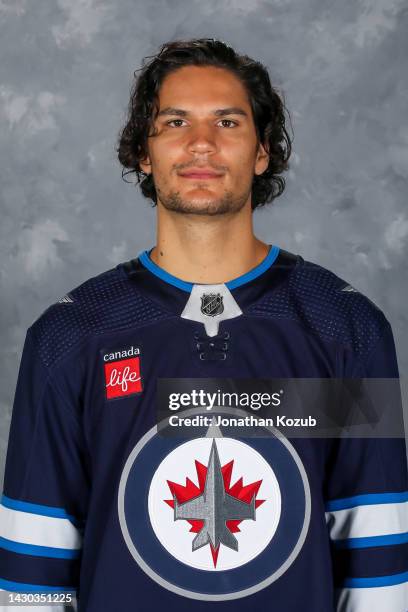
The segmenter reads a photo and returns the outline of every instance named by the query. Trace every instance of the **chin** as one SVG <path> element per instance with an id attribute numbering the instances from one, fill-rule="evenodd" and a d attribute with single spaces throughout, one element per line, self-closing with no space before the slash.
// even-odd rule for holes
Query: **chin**
<path id="1" fill-rule="evenodd" d="M 232 213 L 237 213 L 243 208 L 248 200 L 248 194 L 236 194 L 228 191 L 224 191 L 220 195 L 209 189 L 193 189 L 186 192 L 175 191 L 166 194 L 160 193 L 160 201 L 165 209 L 184 214 L 209 215 L 216 215 Z"/>

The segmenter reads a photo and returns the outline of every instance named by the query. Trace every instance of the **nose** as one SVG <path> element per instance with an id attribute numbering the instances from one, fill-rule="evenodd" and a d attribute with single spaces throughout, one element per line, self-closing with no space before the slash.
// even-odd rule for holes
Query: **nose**
<path id="1" fill-rule="evenodd" d="M 189 130 L 187 146 L 189 152 L 193 154 L 203 153 L 208 154 L 216 152 L 217 146 L 214 131 L 211 126 L 205 125 L 198 125 Z"/>

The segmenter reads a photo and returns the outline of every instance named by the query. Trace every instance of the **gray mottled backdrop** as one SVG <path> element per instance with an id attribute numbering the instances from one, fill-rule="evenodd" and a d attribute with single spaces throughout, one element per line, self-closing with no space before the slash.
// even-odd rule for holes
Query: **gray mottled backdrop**
<path id="1" fill-rule="evenodd" d="M 407 325 L 407 295 L 408 214 L 407 207 L 408 147 L 406 58 L 408 43 L 408 5 L 399 0 L 307 0 L 230 0 L 219 3 L 214 0 L 55 0 L 0 0 L 1 240 L 0 281 L 1 285 L 0 472 L 2 476 L 17 371 L 26 329 L 49 304 L 86 279 L 109 268 L 154 244 L 154 212 L 134 186 L 123 183 L 115 151 L 116 137 L 123 122 L 133 73 L 143 56 L 154 53 L 160 44 L 173 38 L 202 36 L 221 37 L 241 51 L 258 58 L 270 68 L 272 80 L 283 91 L 293 119 L 294 151 L 285 194 L 272 206 L 255 214 L 258 237 L 294 251 L 329 268 L 374 300 L 384 311 L 393 325 L 402 376 L 406 375 L 408 364 Z"/>

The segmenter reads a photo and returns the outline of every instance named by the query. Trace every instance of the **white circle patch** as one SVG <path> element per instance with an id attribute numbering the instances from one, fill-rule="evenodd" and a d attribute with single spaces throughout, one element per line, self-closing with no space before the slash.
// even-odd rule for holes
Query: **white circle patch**
<path id="1" fill-rule="evenodd" d="M 251 494 L 251 485 L 255 486 L 257 505 L 255 512 L 255 520 L 249 519 L 241 520 L 233 533 L 238 542 L 237 551 L 221 542 L 215 562 L 209 544 L 193 550 L 192 544 L 197 532 L 188 520 L 174 520 L 174 510 L 170 505 L 173 499 L 173 494 L 168 481 L 187 488 L 187 495 L 197 495 L 199 484 L 196 461 L 203 466 L 208 467 L 213 438 L 200 438 L 188 441 L 176 448 L 165 457 L 158 467 L 151 481 L 148 498 L 148 511 L 152 527 L 156 536 L 165 549 L 178 560 L 190 567 L 211 571 L 222 571 L 239 567 L 257 557 L 269 544 L 278 526 L 281 513 L 281 494 L 277 479 L 271 467 L 257 451 L 241 441 L 223 437 L 215 439 L 220 462 L 222 469 L 233 461 L 229 479 L 229 489 L 234 497 L 245 490 Z"/>

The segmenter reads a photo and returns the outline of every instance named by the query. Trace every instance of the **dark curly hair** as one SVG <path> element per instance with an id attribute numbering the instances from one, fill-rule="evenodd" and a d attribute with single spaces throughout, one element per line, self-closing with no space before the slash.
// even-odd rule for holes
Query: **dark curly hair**
<path id="1" fill-rule="evenodd" d="M 291 142 L 285 123 L 285 112 L 290 118 L 282 97 L 271 84 L 268 72 L 264 65 L 245 55 L 240 55 L 225 42 L 210 38 L 188 40 L 176 40 L 164 44 L 157 55 L 144 57 L 142 68 L 134 72 L 135 81 L 132 87 L 126 123 L 119 136 L 117 149 L 118 158 L 123 167 L 122 178 L 130 173 L 136 173 L 143 195 L 153 201 L 153 205 L 157 205 L 157 196 L 152 175 L 144 173 L 138 163 L 147 157 L 147 138 L 156 134 L 152 129 L 158 110 L 158 96 L 160 87 L 166 75 L 186 65 L 203 66 L 214 66 L 227 69 L 240 79 L 248 93 L 254 119 L 258 141 L 264 145 L 269 154 L 269 165 L 262 175 L 254 175 L 252 186 L 252 209 L 268 203 L 283 193 L 285 186 L 285 180 L 281 175 L 289 166 L 288 162 L 291 152 Z"/>

